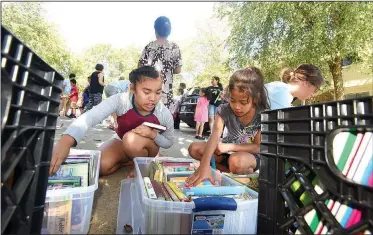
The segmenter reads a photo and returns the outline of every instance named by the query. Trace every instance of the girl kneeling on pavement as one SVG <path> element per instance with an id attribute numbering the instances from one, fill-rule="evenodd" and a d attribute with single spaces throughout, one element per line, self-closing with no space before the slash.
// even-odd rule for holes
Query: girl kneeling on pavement
<path id="1" fill-rule="evenodd" d="M 103 121 L 108 116 L 114 113 L 117 115 L 118 128 L 115 135 L 100 146 L 101 156 L 100 175 L 110 175 L 122 167 L 132 165 L 134 157 L 155 157 L 158 153 L 160 147 L 165 148 L 169 148 L 173 145 L 174 130 L 173 118 L 169 110 L 160 102 L 162 91 L 162 80 L 158 72 L 153 67 L 145 66 L 133 70 L 130 74 L 130 93 L 121 93 L 110 97 L 82 115 L 71 124 L 58 142 L 54 147 L 52 157 L 50 169 L 50 175 L 53 175 L 68 156 L 71 147 L 75 147 L 79 141 L 83 139 L 88 129 Z M 167 127 L 167 129 L 162 133 L 143 125 L 142 122 L 149 122 Z"/>
<path id="2" fill-rule="evenodd" d="M 200 160 L 200 167 L 187 179 L 187 183 L 191 186 L 197 185 L 203 180 L 210 177 L 210 165 L 211 157 L 214 156 L 217 167 L 220 171 L 224 171 L 231 172 L 235 174 L 248 174 L 258 170 L 260 161 L 259 157 L 260 145 L 260 112 L 269 107 L 267 98 L 267 94 L 264 85 L 264 80 L 261 71 L 255 66 L 236 71 L 231 77 L 227 88 L 229 103 L 220 105 L 217 110 L 216 118 L 214 124 L 210 137 L 207 143 L 201 142 L 192 143 L 189 147 L 189 154 L 195 159 Z M 225 124 L 227 131 L 227 135 L 220 141 L 223 130 Z"/>

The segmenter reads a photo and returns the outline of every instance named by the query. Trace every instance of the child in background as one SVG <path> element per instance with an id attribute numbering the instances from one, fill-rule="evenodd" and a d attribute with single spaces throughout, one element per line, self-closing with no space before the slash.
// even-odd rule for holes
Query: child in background
<path id="1" fill-rule="evenodd" d="M 203 180 L 207 178 L 211 179 L 210 165 L 211 157 L 214 156 L 217 167 L 220 171 L 227 171 L 236 174 L 247 174 L 251 173 L 259 168 L 260 161 L 259 157 L 260 145 L 260 112 L 269 108 L 263 77 L 261 71 L 255 67 L 248 67 L 248 68 L 236 71 L 230 78 L 227 97 L 229 97 L 229 103 L 220 105 L 217 112 L 215 121 L 210 138 L 207 142 L 194 142 L 189 147 L 189 154 L 195 159 L 200 160 L 200 165 L 196 172 L 187 179 L 188 186 L 196 186 Z M 226 136 L 220 141 L 220 137 L 223 130 L 225 124 L 228 131 Z"/>
<path id="2" fill-rule="evenodd" d="M 133 158 L 138 157 L 155 157 L 159 152 L 159 148 L 171 148 L 174 138 L 173 118 L 167 107 L 160 101 L 162 92 L 162 80 L 159 74 L 153 67 L 148 66 L 144 66 L 132 71 L 129 76 L 130 80 L 130 92 L 117 94 L 110 97 L 97 105 L 77 118 L 67 129 L 54 147 L 50 167 L 50 175 L 54 175 L 68 156 L 71 147 L 75 147 L 84 137 L 89 129 L 102 121 L 114 112 L 118 117 L 118 128 L 115 135 L 103 143 L 100 147 L 101 154 L 100 173 L 101 176 L 110 175 L 122 167 L 133 164 Z M 166 127 L 165 132 L 159 132 L 149 127 L 141 124 L 144 122 L 149 122 L 161 125 Z"/>
<path id="3" fill-rule="evenodd" d="M 82 94 L 82 98 L 81 107 L 80 106 L 81 114 L 82 112 L 87 104 L 88 104 L 89 100 L 90 86 L 91 79 L 89 75 L 87 79 L 88 80 L 88 84 L 86 88 L 84 90 Z"/>
<path id="4" fill-rule="evenodd" d="M 208 110 L 209 102 L 206 96 L 207 92 L 207 90 L 206 88 L 202 88 L 199 94 L 200 96 L 197 101 L 197 106 L 196 106 L 194 119 L 196 122 L 196 134 L 195 138 L 200 140 L 204 140 L 205 138 L 202 136 L 205 123 L 208 122 Z"/>
<path id="5" fill-rule="evenodd" d="M 71 85 L 71 91 L 69 95 L 70 103 L 71 113 L 69 117 L 70 118 L 76 118 L 76 112 L 78 97 L 78 89 L 76 84 L 76 80 L 75 79 L 71 79 L 70 81 Z"/>
<path id="6" fill-rule="evenodd" d="M 178 90 L 177 94 L 178 95 L 173 98 L 174 105 L 170 110 L 173 116 L 174 122 L 174 129 L 180 129 L 180 119 L 179 115 L 180 111 L 180 106 L 182 101 L 182 97 L 184 93 L 184 89 L 181 88 L 181 86 Z"/>

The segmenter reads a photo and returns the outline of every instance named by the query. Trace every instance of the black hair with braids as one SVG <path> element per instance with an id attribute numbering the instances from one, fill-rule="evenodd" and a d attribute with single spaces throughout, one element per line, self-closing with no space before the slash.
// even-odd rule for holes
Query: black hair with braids
<path id="1" fill-rule="evenodd" d="M 159 78 L 159 72 L 154 68 L 150 66 L 143 66 L 136 69 L 132 70 L 130 74 L 129 75 L 129 79 L 132 84 L 136 87 L 136 83 L 141 81 L 147 78 L 150 78 L 155 79 Z"/>

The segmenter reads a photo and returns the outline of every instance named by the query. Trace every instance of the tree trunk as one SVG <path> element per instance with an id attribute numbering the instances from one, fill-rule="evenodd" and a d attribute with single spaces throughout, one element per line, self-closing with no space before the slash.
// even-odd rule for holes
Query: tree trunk
<path id="1" fill-rule="evenodd" d="M 342 59 L 340 55 L 339 55 L 335 57 L 333 61 L 329 61 L 329 68 L 332 75 L 334 86 L 334 99 L 337 100 L 343 100 L 344 96 L 344 88 L 342 76 Z"/>

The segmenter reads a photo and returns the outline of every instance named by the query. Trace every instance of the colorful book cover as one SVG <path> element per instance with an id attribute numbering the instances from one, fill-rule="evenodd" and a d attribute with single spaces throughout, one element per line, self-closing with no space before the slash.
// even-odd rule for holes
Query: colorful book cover
<path id="1" fill-rule="evenodd" d="M 83 187 L 87 187 L 89 184 L 89 168 L 88 163 L 79 163 L 75 164 L 67 164 L 61 165 L 61 166 L 54 176 L 64 177 L 71 176 L 80 176 L 82 177 L 81 182 L 81 186 Z"/>
<path id="2" fill-rule="evenodd" d="M 187 187 L 186 183 L 186 179 L 189 177 L 173 177 L 175 178 L 171 178 L 169 182 L 175 183 L 178 186 L 176 187 L 182 188 Z M 198 187 L 206 187 L 215 186 L 210 180 L 206 179 L 202 181 L 201 181 L 199 185 L 195 186 Z"/>
<path id="3" fill-rule="evenodd" d="M 75 161 L 75 160 L 80 161 L 80 160 L 85 161 L 89 160 L 89 185 L 95 184 L 94 183 L 96 175 L 96 170 L 95 168 L 97 164 L 96 163 L 96 158 L 91 155 L 83 154 L 81 155 L 69 155 L 69 157 L 64 161 L 67 163 L 71 163 Z M 70 160 L 71 158 L 71 162 Z M 65 164 L 64 162 L 63 164 Z"/>
<path id="4" fill-rule="evenodd" d="M 62 184 L 63 185 L 71 185 L 75 187 L 79 187 L 81 186 L 81 182 L 82 178 L 81 176 L 71 176 L 65 177 L 53 176 L 48 178 L 48 185 Z"/>

